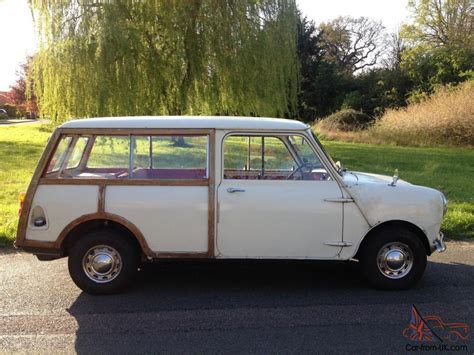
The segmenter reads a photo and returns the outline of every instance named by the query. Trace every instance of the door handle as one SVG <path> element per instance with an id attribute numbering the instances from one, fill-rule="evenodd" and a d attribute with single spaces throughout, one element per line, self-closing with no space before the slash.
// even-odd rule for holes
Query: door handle
<path id="1" fill-rule="evenodd" d="M 227 192 L 230 193 L 241 192 L 245 192 L 245 190 L 243 189 L 236 188 L 230 187 L 228 189 L 227 187 Z"/>

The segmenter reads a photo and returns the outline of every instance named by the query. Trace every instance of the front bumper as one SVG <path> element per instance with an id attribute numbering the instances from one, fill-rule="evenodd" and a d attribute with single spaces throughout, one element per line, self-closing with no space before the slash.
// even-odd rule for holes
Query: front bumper
<path id="1" fill-rule="evenodd" d="M 439 232 L 439 235 L 437 239 L 435 239 L 431 247 L 431 252 L 432 252 L 436 251 L 440 253 L 445 251 L 446 249 L 446 245 L 444 241 L 444 234 L 441 232 Z"/>

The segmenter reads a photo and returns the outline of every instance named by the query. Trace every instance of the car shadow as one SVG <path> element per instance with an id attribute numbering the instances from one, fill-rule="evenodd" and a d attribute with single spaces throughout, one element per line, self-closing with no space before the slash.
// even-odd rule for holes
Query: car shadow
<path id="1" fill-rule="evenodd" d="M 145 321 L 150 321 L 147 315 L 154 314 L 158 319 L 163 312 L 183 311 L 185 312 L 242 309 L 276 309 L 288 307 L 306 307 L 328 305 L 338 305 L 411 304 L 415 303 L 432 302 L 448 303 L 474 299 L 473 291 L 474 267 L 466 264 L 449 264 L 429 262 L 424 278 L 415 288 L 403 291 L 386 291 L 372 289 L 363 278 L 357 262 L 283 261 L 240 261 L 224 262 L 167 261 L 156 264 L 145 265 L 138 274 L 133 287 L 122 294 L 106 296 L 91 296 L 82 292 L 68 311 L 76 318 L 79 327 L 76 334 L 76 351 L 81 352 L 117 350 L 118 342 L 104 342 L 104 333 L 114 330 L 126 333 L 138 330 L 136 321 L 142 314 Z M 149 350 L 154 348 L 141 343 L 136 350 Z M 126 319 L 134 319 L 129 324 Z"/>

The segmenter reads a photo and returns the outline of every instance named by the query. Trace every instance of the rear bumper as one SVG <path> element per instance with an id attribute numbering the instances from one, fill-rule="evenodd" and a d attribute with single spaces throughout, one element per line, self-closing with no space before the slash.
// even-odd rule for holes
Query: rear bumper
<path id="1" fill-rule="evenodd" d="M 437 239 L 435 239 L 431 247 L 431 252 L 432 252 L 436 251 L 440 253 L 445 251 L 446 249 L 446 245 L 444 241 L 444 234 L 441 232 L 439 232 L 439 235 Z"/>

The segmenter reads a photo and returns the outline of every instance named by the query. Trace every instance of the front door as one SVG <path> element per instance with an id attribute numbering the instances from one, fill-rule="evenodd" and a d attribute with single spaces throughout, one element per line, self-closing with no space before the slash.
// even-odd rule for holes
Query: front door
<path id="1" fill-rule="evenodd" d="M 334 258 L 342 248 L 326 244 L 342 242 L 342 221 L 343 207 L 341 203 L 330 202 L 324 200 L 342 198 L 342 193 L 337 183 L 330 176 L 315 153 L 313 148 L 303 136 L 295 135 L 228 135 L 224 140 L 222 178 L 218 191 L 217 253 L 219 257 L 244 258 Z"/>

